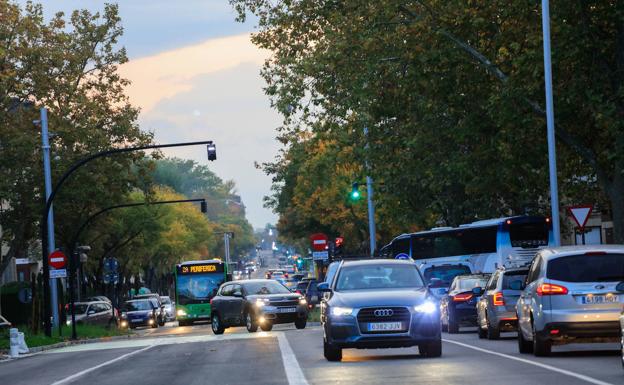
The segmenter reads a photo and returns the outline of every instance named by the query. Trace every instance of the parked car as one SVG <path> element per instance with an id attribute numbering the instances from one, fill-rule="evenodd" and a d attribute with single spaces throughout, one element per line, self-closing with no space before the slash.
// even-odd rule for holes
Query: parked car
<path id="1" fill-rule="evenodd" d="M 153 298 L 146 298 L 144 299 L 135 299 L 127 301 L 122 305 L 121 320 L 121 326 L 125 328 L 126 327 L 133 329 L 140 326 L 149 326 L 156 329 L 159 326 L 158 315 L 160 308 L 157 303 Z"/>
<path id="2" fill-rule="evenodd" d="M 112 302 L 108 297 L 104 296 L 91 296 L 93 297 L 89 297 L 84 301 L 82 302 L 101 302 L 99 301 L 110 303 L 108 304 L 112 304 Z"/>
<path id="3" fill-rule="evenodd" d="M 133 299 L 153 299 L 157 304 L 158 309 L 156 311 L 156 318 L 159 326 L 164 326 L 166 322 L 166 315 L 164 309 L 164 305 L 161 300 L 160 295 L 156 293 L 150 293 L 146 294 L 140 294 L 133 297 Z"/>
<path id="4" fill-rule="evenodd" d="M 245 326 L 249 332 L 256 332 L 259 326 L 263 331 L 271 331 L 274 324 L 294 323 L 297 329 L 302 329 L 306 327 L 308 313 L 306 300 L 303 296 L 290 292 L 286 287 L 274 280 L 255 279 L 236 282 L 229 282 L 222 284 L 217 295 L 211 301 L 211 323 L 214 334 L 222 334 L 226 328 L 236 326 Z"/>
<path id="5" fill-rule="evenodd" d="M 485 287 L 490 277 L 490 274 L 471 274 L 456 276 L 452 282 L 448 294 L 442 297 L 440 301 L 440 312 L 442 329 L 450 333 L 458 333 L 460 327 L 465 326 L 477 326 L 477 317 L 476 304 L 479 298 L 478 294 L 473 292 L 473 289 Z"/>
<path id="6" fill-rule="evenodd" d="M 439 357 L 442 352 L 441 334 L 438 307 L 435 299 L 429 291 L 420 272 L 412 261 L 389 259 L 374 259 L 376 260 L 341 261 L 335 278 L 331 284 L 324 282 L 318 285 L 319 291 L 331 294 L 323 299 L 321 310 L 321 321 L 323 329 L 324 357 L 329 361 L 340 361 L 342 357 L 342 350 L 346 348 L 385 348 L 418 346 L 421 355 L 429 357 Z"/>
<path id="7" fill-rule="evenodd" d="M 477 304 L 478 326 L 478 332 L 479 338 L 499 339 L 501 331 L 508 332 L 512 332 L 517 330 L 517 320 L 515 307 L 521 293 L 521 289 L 528 272 L 528 267 L 524 268 L 506 269 L 498 269 L 491 277 L 486 286 L 483 290 L 483 294 Z"/>
<path id="8" fill-rule="evenodd" d="M 165 313 L 165 317 L 167 321 L 174 321 L 176 317 L 176 309 L 175 304 L 171 299 L 169 296 L 161 296 L 160 298 L 162 303 L 164 307 L 163 309 Z"/>
<path id="9" fill-rule="evenodd" d="M 117 327 L 118 319 L 114 314 L 110 303 L 102 301 L 95 302 L 78 302 L 74 303 L 75 315 L 76 324 L 90 324 L 104 326 L 111 328 L 113 327 Z M 68 313 L 66 323 L 67 325 L 71 325 L 72 320 L 70 315 Z"/>
<path id="10" fill-rule="evenodd" d="M 621 340 L 621 329 L 619 320 L 624 302 L 624 293 L 615 289 L 624 279 L 624 246 L 595 245 L 552 248 L 540 250 L 531 264 L 522 293 L 516 307 L 518 319 L 518 346 L 521 353 L 533 353 L 537 356 L 549 356 L 553 344 L 597 342 L 615 342 Z"/>

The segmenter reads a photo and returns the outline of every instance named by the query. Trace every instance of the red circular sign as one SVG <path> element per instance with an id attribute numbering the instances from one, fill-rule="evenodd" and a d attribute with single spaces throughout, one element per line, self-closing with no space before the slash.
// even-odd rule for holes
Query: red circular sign
<path id="1" fill-rule="evenodd" d="M 49 266 L 55 269 L 61 269 L 65 267 L 67 262 L 67 258 L 65 254 L 61 251 L 60 250 L 56 250 L 50 254 L 48 258 Z"/>
<path id="2" fill-rule="evenodd" d="M 328 242 L 328 238 L 325 234 L 319 233 L 317 233 L 310 236 L 312 249 L 315 251 L 322 251 L 326 250 L 326 247 Z"/>

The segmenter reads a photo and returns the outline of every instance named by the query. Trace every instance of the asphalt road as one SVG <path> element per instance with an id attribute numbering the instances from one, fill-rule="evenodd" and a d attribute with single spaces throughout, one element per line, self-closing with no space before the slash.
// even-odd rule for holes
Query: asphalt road
<path id="1" fill-rule="evenodd" d="M 495 384 L 499 385 L 540 384 L 614 384 L 624 384 L 624 371 L 621 366 L 616 344 L 587 345 L 572 345 L 554 348 L 553 357 L 543 358 L 517 354 L 516 340 L 508 338 L 498 341 L 478 340 L 476 333 L 444 334 L 443 357 L 434 359 L 420 358 L 417 348 L 365 350 L 345 350 L 343 363 L 331 363 L 324 360 L 322 352 L 322 333 L 319 327 L 297 330 L 288 325 L 276 327 L 273 332 L 248 334 L 244 328 L 231 328 L 222 336 L 213 336 L 208 325 L 179 328 L 172 323 L 163 328 L 146 330 L 143 337 L 129 340 L 79 345 L 0 363 L 0 384 L 22 385 L 45 384 L 168 384 L 415 384 Z"/>

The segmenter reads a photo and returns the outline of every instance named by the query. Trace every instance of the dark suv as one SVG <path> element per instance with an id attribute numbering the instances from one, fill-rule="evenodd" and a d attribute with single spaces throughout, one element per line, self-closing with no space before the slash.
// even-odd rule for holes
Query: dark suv
<path id="1" fill-rule="evenodd" d="M 294 322 L 297 329 L 302 329 L 306 327 L 308 312 L 306 299 L 299 294 L 293 293 L 283 285 L 275 280 L 257 279 L 224 283 L 220 288 L 218 293 L 211 301 L 211 321 L 214 334 L 222 334 L 225 328 L 233 326 L 246 326 L 249 332 L 256 332 L 258 327 L 265 331 L 270 331 L 274 324 L 290 323 Z"/>
<path id="2" fill-rule="evenodd" d="M 440 312 L 442 328 L 449 333 L 458 333 L 460 326 L 477 326 L 477 314 L 476 305 L 482 292 L 482 288 L 485 287 L 490 277 L 490 274 L 472 274 L 468 275 L 461 275 L 454 278 L 449 289 L 448 294 L 442 297 L 440 301 Z"/>
<path id="3" fill-rule="evenodd" d="M 326 282 L 318 284 L 318 290 L 328 295 L 321 302 L 321 321 L 324 331 L 324 356 L 329 361 L 341 361 L 343 348 L 385 348 L 418 346 L 421 355 L 429 357 L 440 357 L 442 348 L 438 306 L 419 271 L 412 261 L 388 259 L 373 259 L 375 260 L 342 261 L 331 284 Z"/>

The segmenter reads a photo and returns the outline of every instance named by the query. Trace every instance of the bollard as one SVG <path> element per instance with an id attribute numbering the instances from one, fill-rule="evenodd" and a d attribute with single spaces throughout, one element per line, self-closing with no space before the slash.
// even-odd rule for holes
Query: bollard
<path id="1" fill-rule="evenodd" d="M 10 331 L 10 357 L 13 358 L 17 358 L 19 355 L 19 332 L 17 328 L 11 328 Z"/>
<path id="2" fill-rule="evenodd" d="M 29 349 L 27 345 L 26 344 L 24 334 L 23 332 L 19 332 L 18 335 L 18 350 L 20 354 L 25 354 L 29 353 Z"/>

